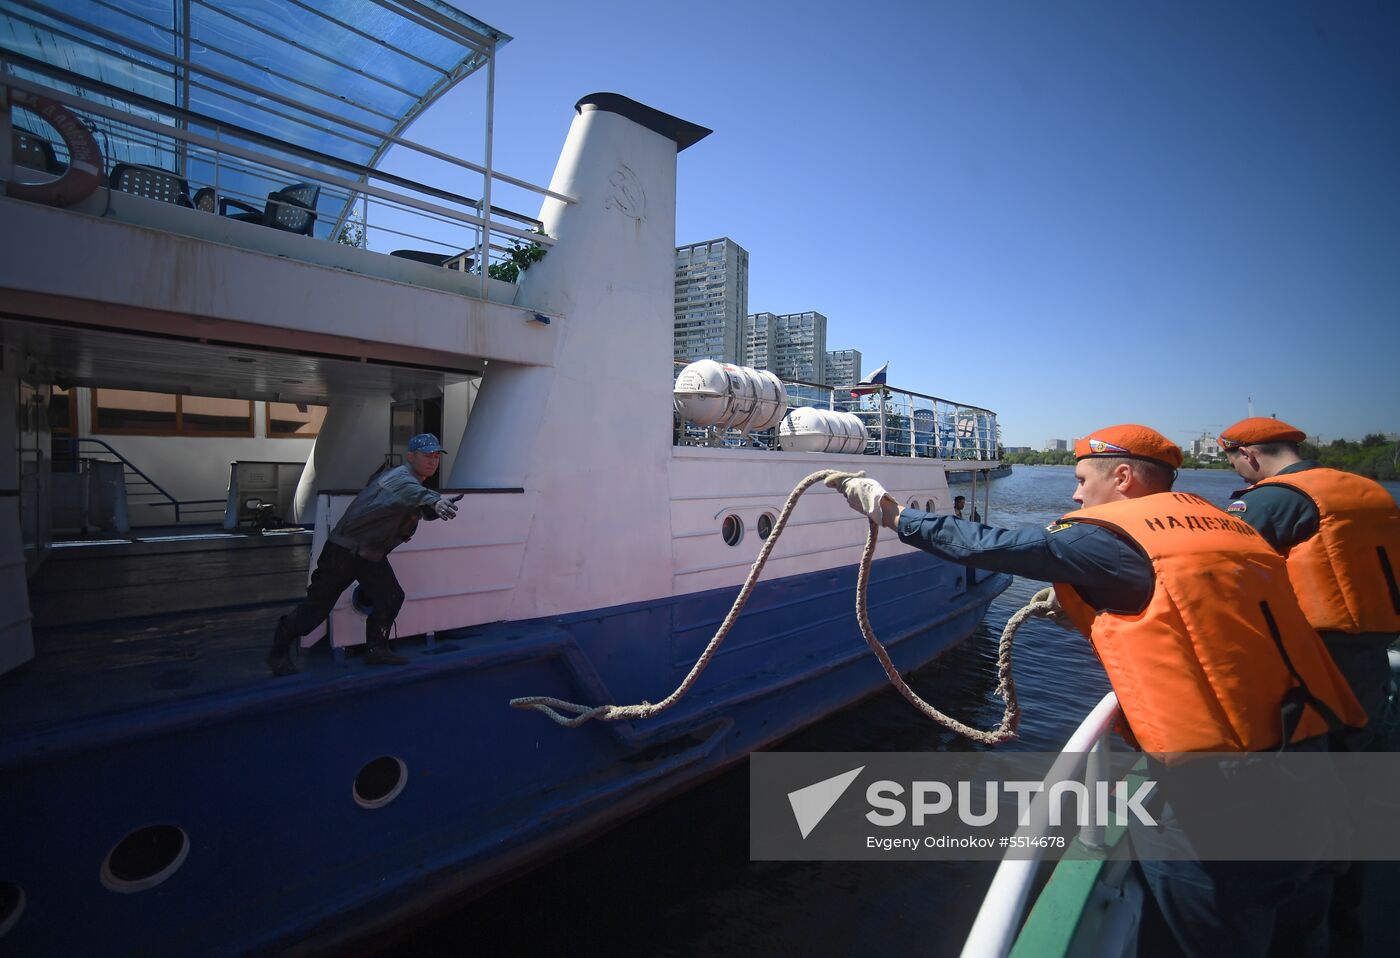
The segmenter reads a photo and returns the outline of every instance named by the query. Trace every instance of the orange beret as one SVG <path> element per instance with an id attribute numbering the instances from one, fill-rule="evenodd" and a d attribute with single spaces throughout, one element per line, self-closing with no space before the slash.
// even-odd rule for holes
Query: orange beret
<path id="1" fill-rule="evenodd" d="M 1178 446 L 1156 431 L 1148 427 L 1135 424 L 1122 424 L 1096 430 L 1087 437 L 1076 440 L 1075 453 L 1078 459 L 1101 456 L 1140 459 L 1157 462 L 1174 469 L 1180 468 L 1182 461 L 1182 454 Z"/>
<path id="2" fill-rule="evenodd" d="M 1306 434 L 1292 425 L 1274 418 L 1262 417 L 1251 417 L 1236 423 L 1221 432 L 1217 441 L 1221 447 L 1227 450 L 1235 449 L 1245 445 L 1275 442 L 1299 443 L 1306 439 Z"/>

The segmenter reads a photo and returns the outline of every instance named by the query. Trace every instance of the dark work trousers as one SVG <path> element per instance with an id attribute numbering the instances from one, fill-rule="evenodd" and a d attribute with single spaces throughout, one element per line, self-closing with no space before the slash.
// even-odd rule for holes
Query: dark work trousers
<path id="1" fill-rule="evenodd" d="M 1219 782 L 1236 781 L 1242 775 L 1253 779 L 1251 789 L 1267 784 L 1278 772 L 1269 765 L 1269 755 L 1257 753 L 1223 761 L 1205 760 L 1171 768 L 1149 761 L 1149 776 L 1159 782 L 1166 802 L 1157 814 L 1159 825 L 1151 828 L 1130 820 L 1129 831 L 1149 893 L 1139 934 L 1138 955 L 1155 957 L 1187 955 L 1192 958 L 1285 956 L 1325 956 L 1328 952 L 1328 911 L 1337 864 L 1329 861 L 1168 860 L 1194 854 L 1193 834 L 1230 832 L 1228 822 L 1237 822 L 1240 834 L 1250 831 L 1249 819 L 1260 814 L 1258 804 L 1222 802 Z M 1329 777 L 1320 776 L 1300 786 L 1317 802 L 1345 804 Z M 1289 751 L 1326 751 L 1326 735 L 1295 744 Z M 1329 822 L 1315 840 L 1319 857 L 1335 838 Z M 1208 778 L 1215 787 L 1201 788 Z"/>
<path id="2" fill-rule="evenodd" d="M 367 560 L 340 546 L 327 542 L 319 556 L 307 592 L 307 596 L 288 617 L 288 627 L 295 636 L 303 636 L 325 621 L 339 597 L 351 583 L 358 581 L 372 600 L 373 610 L 366 620 L 366 642 L 371 645 L 376 645 L 386 640 L 405 597 L 387 557 L 376 561 Z"/>

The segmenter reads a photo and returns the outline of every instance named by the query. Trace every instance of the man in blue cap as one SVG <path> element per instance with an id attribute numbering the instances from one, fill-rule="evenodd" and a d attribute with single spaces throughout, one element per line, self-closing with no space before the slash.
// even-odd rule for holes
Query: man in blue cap
<path id="1" fill-rule="evenodd" d="M 404 464 L 378 474 L 355 498 L 333 530 L 321 552 L 307 590 L 307 597 L 291 613 L 280 618 L 266 663 L 275 677 L 293 674 L 298 670 L 290 654 L 294 642 L 323 622 L 345 588 L 357 580 L 373 599 L 373 608 L 366 619 L 366 665 L 402 665 L 409 660 L 391 651 L 388 635 L 405 597 L 387 558 L 389 552 L 412 537 L 420 519 L 453 519 L 458 512 L 454 503 L 460 495 L 450 501 L 422 484 L 439 469 L 443 449 L 435 435 L 424 433 L 410 438 Z"/>

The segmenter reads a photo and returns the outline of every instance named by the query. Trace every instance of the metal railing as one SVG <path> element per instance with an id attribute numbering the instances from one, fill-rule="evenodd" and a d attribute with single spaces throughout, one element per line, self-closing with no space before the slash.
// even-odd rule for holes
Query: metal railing
<path id="1" fill-rule="evenodd" d="M 72 437 L 54 442 L 67 444 L 69 460 L 80 461 L 86 458 L 80 454 L 81 445 L 88 444 L 98 447 L 109 454 L 122 464 L 124 476 L 137 476 L 136 482 L 124 479 L 127 499 L 153 497 L 157 500 L 137 503 L 152 508 L 172 508 L 176 525 L 182 521 L 182 511 L 197 514 L 221 513 L 225 511 L 227 498 L 179 500 L 172 495 L 132 462 L 105 441 L 89 437 Z M 133 487 L 141 491 L 132 492 Z M 143 486 L 150 487 L 142 491 Z"/>
<path id="2" fill-rule="evenodd" d="M 33 0 L 11 0 L 4 12 L 10 20 L 61 40 L 65 47 L 89 50 L 91 63 L 124 66 L 105 75 L 122 77 L 119 86 L 86 72 L 85 59 L 69 57 L 63 66 L 17 50 L 0 50 L 0 84 L 53 100 L 75 112 L 103 143 L 106 163 L 123 162 L 157 167 L 186 181 L 191 198 L 204 189 L 212 191 L 215 210 L 222 198 L 243 202 L 261 211 L 275 192 L 292 183 L 311 183 L 321 187 L 315 236 L 384 253 L 404 245 L 426 247 L 407 251 L 422 262 L 433 253 L 481 275 L 481 293 L 486 291 L 487 266 L 510 261 L 512 248 L 527 244 L 553 245 L 538 219 L 492 203 L 491 184 L 572 204 L 574 199 L 490 168 L 490 103 L 495 87 L 488 89 L 486 163 L 481 165 L 405 138 L 401 131 L 423 102 L 401 117 L 378 113 L 347 101 L 337 110 L 337 93 L 294 80 L 254 85 L 211 66 L 213 57 L 198 63 L 179 53 L 189 39 L 118 4 L 97 3 L 108 13 L 131 18 L 131 34 L 116 33 L 73 14 Z M 481 177 L 481 198 L 373 167 L 389 146 L 404 150 L 451 170 L 453 186 L 463 172 Z M 188 91 L 198 91 L 205 101 L 231 105 L 237 122 L 211 116 L 189 107 Z M 24 111 L 14 111 L 15 123 L 62 146 Z M 258 50 L 210 50 L 228 60 L 251 64 Z M 179 103 L 148 95 L 169 87 L 173 77 Z M 363 164 L 335 154 L 337 142 L 353 155 L 374 154 Z M 494 48 L 482 52 L 490 84 L 494 82 Z M 289 52 L 325 60 L 326 55 L 296 44 Z M 357 72 L 354 64 L 336 63 L 337 68 Z M 269 48 L 287 42 L 268 36 Z"/>
<path id="3" fill-rule="evenodd" d="M 1026 910 L 1043 851 L 1031 841 L 1029 850 L 1016 850 L 1003 859 L 990 885 L 961 953 L 962 958 L 1002 958 L 1009 953 Z M 1091 784 L 1105 778 L 1112 725 L 1120 714 L 1116 694 L 1110 691 L 1091 711 L 1071 736 L 1045 778 L 1042 788 L 1031 805 L 1027 824 L 1018 829 L 1017 835 L 1039 838 L 1048 834 L 1051 784 L 1083 775 L 1089 796 L 1096 793 Z M 1094 848 L 1103 847 L 1105 825 L 1087 824 L 1081 827 L 1079 838 L 1084 845 Z M 1085 820 L 1096 822 L 1099 816 L 1090 814 Z"/>
<path id="4" fill-rule="evenodd" d="M 817 384 L 794 380 L 783 380 L 789 409 L 807 406 L 852 413 L 864 422 L 867 434 L 866 455 L 984 462 L 996 461 L 998 429 L 996 414 L 990 410 L 907 390 L 881 386 L 866 395 L 852 396 L 853 387 Z M 742 446 L 770 449 L 778 448 L 777 428 L 754 433 L 695 427 L 676 418 L 677 444 Z M 673 361 L 673 381 L 688 363 Z"/>

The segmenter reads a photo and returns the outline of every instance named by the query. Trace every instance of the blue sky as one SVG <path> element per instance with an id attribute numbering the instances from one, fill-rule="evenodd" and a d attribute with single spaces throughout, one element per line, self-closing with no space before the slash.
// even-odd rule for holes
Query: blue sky
<path id="1" fill-rule="evenodd" d="M 997 409 L 1006 444 L 1035 446 L 1114 422 L 1144 421 L 1182 442 L 1246 416 L 1246 400 L 1325 439 L 1400 430 L 1400 6 L 1394 4 L 1019 2 L 837 4 L 787 2 L 458 2 L 475 16 L 515 36 L 497 64 L 496 166 L 533 182 L 547 184 L 578 98 L 593 91 L 617 91 L 716 131 L 679 157 L 678 243 L 729 236 L 750 251 L 750 311 L 819 310 L 829 317 L 828 347 L 861 349 L 867 371 L 890 359 L 890 384 Z M 474 156 L 480 148 L 482 81 L 474 77 L 419 119 L 411 138 Z M 535 201 L 502 195 L 499 201 L 533 214 Z"/>

